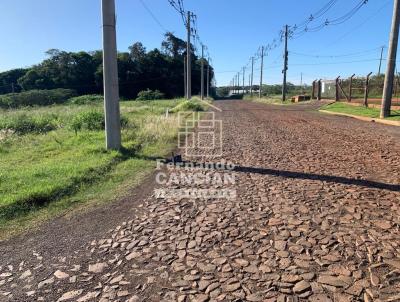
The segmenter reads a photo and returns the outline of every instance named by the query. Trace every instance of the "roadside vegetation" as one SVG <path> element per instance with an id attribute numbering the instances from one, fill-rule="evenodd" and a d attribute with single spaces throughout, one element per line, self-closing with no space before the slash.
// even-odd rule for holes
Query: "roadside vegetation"
<path id="1" fill-rule="evenodd" d="M 105 150 L 104 118 L 102 93 L 103 87 L 102 50 L 71 52 L 55 49 L 46 52 L 47 58 L 38 64 L 27 68 L 15 69 L 0 73 L 0 239 L 31 226 L 35 223 L 63 213 L 74 205 L 85 205 L 111 200 L 136 183 L 145 175 L 149 173 L 154 165 L 154 157 L 164 157 L 176 148 L 178 128 L 178 111 L 203 111 L 205 103 L 194 100 L 190 102 L 175 98 L 184 94 L 184 88 L 181 84 L 183 77 L 184 57 L 187 50 L 186 42 L 176 37 L 171 33 L 166 33 L 160 47 L 148 51 L 140 42 L 135 42 L 124 52 L 118 52 L 118 70 L 121 116 L 122 141 L 123 149 L 119 152 L 109 152 Z M 199 94 L 201 85 L 201 61 L 192 45 L 192 93 Z M 210 66 L 209 82 L 211 86 L 214 76 L 214 68 Z M 209 93 L 216 94 L 212 86 Z"/>
<path id="2" fill-rule="evenodd" d="M 351 105 L 341 102 L 337 102 L 329 105 L 327 105 L 321 108 L 321 110 L 331 111 L 332 112 L 343 113 L 353 115 L 366 117 L 373 118 L 379 118 L 380 116 L 380 109 L 374 108 L 367 108 L 363 106 L 355 106 Z M 393 111 L 392 109 L 392 115 L 386 119 L 390 120 L 399 121 L 400 121 L 400 111 Z"/>
<path id="3" fill-rule="evenodd" d="M 266 104 L 287 105 L 293 104 L 291 100 L 292 96 L 303 95 L 309 95 L 312 87 L 305 85 L 301 86 L 288 83 L 287 90 L 287 100 L 284 102 L 282 102 L 282 85 L 263 85 L 261 92 L 261 98 L 259 98 L 259 85 L 253 85 L 253 97 L 249 92 L 251 86 L 246 86 L 245 89 L 247 93 L 243 94 L 236 94 L 230 95 L 231 91 L 231 87 L 224 86 L 222 87 L 218 87 L 216 92 L 218 98 L 240 99 L 262 103 Z"/>
<path id="4" fill-rule="evenodd" d="M 26 106 L 43 106 L 57 104 L 61 104 L 66 102 L 73 97 L 76 96 L 76 91 L 69 89 L 52 89 L 50 90 L 33 90 L 25 91 L 18 93 L 12 93 L 0 95 L 0 108 L 18 108 Z"/>
<path id="5" fill-rule="evenodd" d="M 29 227 L 34 223 L 63 213 L 73 205 L 87 204 L 110 200 L 122 193 L 122 188 L 130 187 L 151 171 L 154 166 L 154 157 L 162 157 L 167 155 L 175 148 L 178 129 L 178 118 L 176 113 L 180 111 L 200 111 L 204 109 L 201 103 L 195 101 L 190 104 L 182 99 L 142 101 L 121 101 L 121 118 L 123 150 L 109 152 L 105 150 L 104 117 L 100 96 L 82 96 L 78 98 L 73 98 L 62 104 L 46 106 L 26 107 L 15 109 L 0 109 L 0 238 Z M 167 108 L 170 114 L 166 115 Z"/>
<path id="6" fill-rule="evenodd" d="M 282 85 L 269 85 L 263 84 L 261 90 L 262 98 L 269 99 L 273 99 L 280 98 L 282 94 Z M 311 86 L 307 85 L 301 85 L 303 86 L 293 84 L 289 82 L 287 85 L 287 96 L 289 100 L 292 96 L 301 95 L 310 95 L 311 90 Z M 230 97 L 232 87 L 228 86 L 222 86 L 217 88 L 216 92 L 217 96 L 223 98 Z M 258 85 L 252 85 L 254 93 L 253 97 L 256 98 L 259 94 L 259 90 L 260 86 Z M 251 86 L 245 86 L 245 91 L 249 92 Z M 250 97 L 250 93 L 246 93 L 245 96 Z M 243 96 L 243 93 L 238 95 Z M 239 88 L 242 89 L 242 87 Z"/>
<path id="7" fill-rule="evenodd" d="M 245 100 L 257 102 L 267 104 L 284 105 L 288 105 L 293 104 L 290 99 L 288 99 L 284 102 L 282 102 L 282 96 L 280 95 L 263 96 L 261 99 L 257 96 L 259 95 L 253 95 L 253 97 L 250 96 L 252 95 L 244 95 L 243 98 Z"/>
<path id="8" fill-rule="evenodd" d="M 103 90 L 102 50 L 73 52 L 56 49 L 51 49 L 46 52 L 46 59 L 32 67 L 21 69 L 15 69 L 0 73 L 0 95 L 15 92 L 24 92 L 18 95 L 24 98 L 16 105 L 35 105 L 31 102 L 25 102 L 28 96 L 38 90 L 51 90 L 56 88 L 72 90 L 79 96 L 83 95 L 100 94 Z M 184 57 L 187 50 L 186 42 L 168 32 L 161 43 L 160 47 L 147 50 L 141 42 L 135 42 L 125 51 L 118 53 L 118 75 L 120 96 L 125 99 L 146 99 L 150 88 L 152 99 L 172 98 L 184 95 L 184 89 L 182 81 L 184 76 Z M 201 85 L 201 60 L 196 54 L 194 46 L 192 44 L 192 88 L 193 94 L 199 94 Z M 210 66 L 209 84 L 212 84 L 214 76 L 214 68 Z M 7 98 L 4 102 L 0 97 L 0 107 L 9 107 Z M 214 88 L 211 86 L 211 94 L 214 94 Z M 46 102 L 46 96 L 40 100 Z M 204 79 L 208 80 L 205 74 Z"/>

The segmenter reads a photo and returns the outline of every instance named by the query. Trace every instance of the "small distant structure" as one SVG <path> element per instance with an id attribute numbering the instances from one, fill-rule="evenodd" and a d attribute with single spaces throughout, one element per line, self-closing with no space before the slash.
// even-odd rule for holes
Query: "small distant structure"
<path id="1" fill-rule="evenodd" d="M 291 100 L 293 103 L 297 103 L 311 100 L 311 97 L 307 95 L 296 95 L 298 96 L 293 96 L 291 99 Z"/>

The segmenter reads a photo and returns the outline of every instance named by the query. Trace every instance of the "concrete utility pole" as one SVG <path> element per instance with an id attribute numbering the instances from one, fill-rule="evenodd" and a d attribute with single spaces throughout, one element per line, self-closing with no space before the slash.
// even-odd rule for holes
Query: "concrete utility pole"
<path id="1" fill-rule="evenodd" d="M 261 62 L 260 79 L 260 83 L 259 94 L 259 98 L 263 97 L 262 96 L 262 92 L 263 78 L 264 59 L 264 46 L 262 46 L 261 53 Z"/>
<path id="2" fill-rule="evenodd" d="M 204 98 L 204 45 L 202 45 L 202 49 L 201 66 L 201 91 L 200 96 L 201 94 L 201 100 L 205 99 Z"/>
<path id="3" fill-rule="evenodd" d="M 242 92 L 244 96 L 245 93 L 245 73 L 246 67 L 243 67 L 243 88 L 242 86 L 243 91 Z"/>
<path id="4" fill-rule="evenodd" d="M 207 98 L 209 98 L 209 94 L 210 82 L 210 58 L 208 58 L 207 65 Z"/>
<path id="5" fill-rule="evenodd" d="M 387 70 L 386 70 L 384 87 L 382 105 L 380 117 L 383 118 L 390 116 L 394 81 L 395 66 L 397 54 L 398 42 L 399 33 L 400 15 L 400 0 L 394 0 L 393 17 L 392 21 L 392 25 L 389 44 L 387 66 Z"/>
<path id="6" fill-rule="evenodd" d="M 287 85 L 287 79 L 288 61 L 288 25 L 286 25 L 285 28 L 285 45 L 284 62 L 283 77 L 282 96 L 282 102 L 286 101 Z"/>
<path id="7" fill-rule="evenodd" d="M 238 91 L 237 88 L 237 75 L 235 75 L 234 80 L 234 92 L 236 95 Z"/>
<path id="8" fill-rule="evenodd" d="M 187 73 L 186 71 L 187 77 L 187 93 L 186 97 L 189 101 L 190 100 L 192 95 L 190 94 L 192 93 L 191 86 L 191 41 L 190 43 L 191 37 L 191 13 L 189 10 L 187 13 L 187 65 Z"/>
<path id="9" fill-rule="evenodd" d="M 106 148 L 109 150 L 119 150 L 121 147 L 121 130 L 120 119 L 119 96 L 118 70 L 117 61 L 116 30 L 115 0 L 102 0 L 103 37 L 103 64 L 104 96 L 105 123 L 106 141 Z"/>
<path id="10" fill-rule="evenodd" d="M 184 97 L 187 97 L 187 73 L 186 75 L 187 71 L 187 56 L 184 56 Z"/>
<path id="11" fill-rule="evenodd" d="M 250 88 L 250 92 L 252 98 L 253 96 L 253 87 L 254 71 L 254 57 L 252 57 L 252 68 L 251 73 Z"/>
<path id="12" fill-rule="evenodd" d="M 381 70 L 383 57 L 383 54 L 385 46 L 382 46 L 381 50 L 380 61 L 378 73 L 379 76 L 381 74 Z"/>
<path id="13" fill-rule="evenodd" d="M 301 73 L 301 79 L 300 83 L 301 91 L 302 95 L 304 95 L 303 82 L 303 73 Z"/>
<path id="14" fill-rule="evenodd" d="M 238 94 L 240 94 L 240 72 L 238 72 L 236 84 L 237 84 Z"/>

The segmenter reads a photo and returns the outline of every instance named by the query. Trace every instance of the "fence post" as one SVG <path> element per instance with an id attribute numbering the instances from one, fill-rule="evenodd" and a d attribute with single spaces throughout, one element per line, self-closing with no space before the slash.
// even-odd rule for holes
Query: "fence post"
<path id="1" fill-rule="evenodd" d="M 365 87 L 364 102 L 365 107 L 368 107 L 368 99 L 369 87 L 369 83 L 370 77 L 372 74 L 372 72 L 371 72 L 367 75 L 365 83 Z"/>
<path id="2" fill-rule="evenodd" d="M 339 75 L 335 80 L 335 101 L 338 102 L 340 101 L 339 87 L 339 83 L 340 77 Z"/>
<path id="3" fill-rule="evenodd" d="M 311 98 L 312 100 L 315 99 L 315 86 L 316 82 L 315 79 L 312 83 L 312 93 Z"/>
<path id="4" fill-rule="evenodd" d="M 321 100 L 322 88 L 322 82 L 320 79 L 318 82 L 317 100 L 319 101 Z"/>
<path id="5" fill-rule="evenodd" d="M 355 74 L 354 74 L 350 77 L 349 92 L 349 102 L 353 101 L 352 100 L 352 92 L 353 80 L 355 76 Z"/>

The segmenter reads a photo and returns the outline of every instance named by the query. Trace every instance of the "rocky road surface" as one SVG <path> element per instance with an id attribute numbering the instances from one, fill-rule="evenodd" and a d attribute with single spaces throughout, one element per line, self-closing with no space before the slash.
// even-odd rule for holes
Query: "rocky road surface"
<path id="1" fill-rule="evenodd" d="M 223 121 L 223 159 L 236 164 L 235 171 L 199 171 L 211 175 L 235 175 L 235 184 L 201 184 L 198 188 L 235 189 L 238 197 L 231 199 L 205 200 L 201 199 L 157 198 L 152 191 L 131 203 L 130 213 L 122 218 L 109 210 L 108 223 L 114 226 L 108 231 L 98 232 L 90 239 L 90 233 L 80 236 L 66 232 L 54 240 L 54 225 L 37 238 L 32 233 L 29 245 L 19 247 L 20 240 L 0 243 L 0 301 L 247 301 L 400 301 L 400 137 L 398 128 L 367 123 L 343 117 L 327 116 L 313 111 L 318 105 L 273 106 L 238 101 L 215 102 L 224 112 L 216 112 L 216 118 Z M 171 184 L 158 187 L 173 189 L 185 188 L 184 184 Z M 81 245 L 74 244 L 79 236 L 87 240 Z M 210 158 L 184 158 L 200 162 Z M 47 245 L 37 242 L 41 237 Z M 44 237 L 52 238 L 48 243 Z M 212 161 L 222 160 L 216 157 Z"/>

